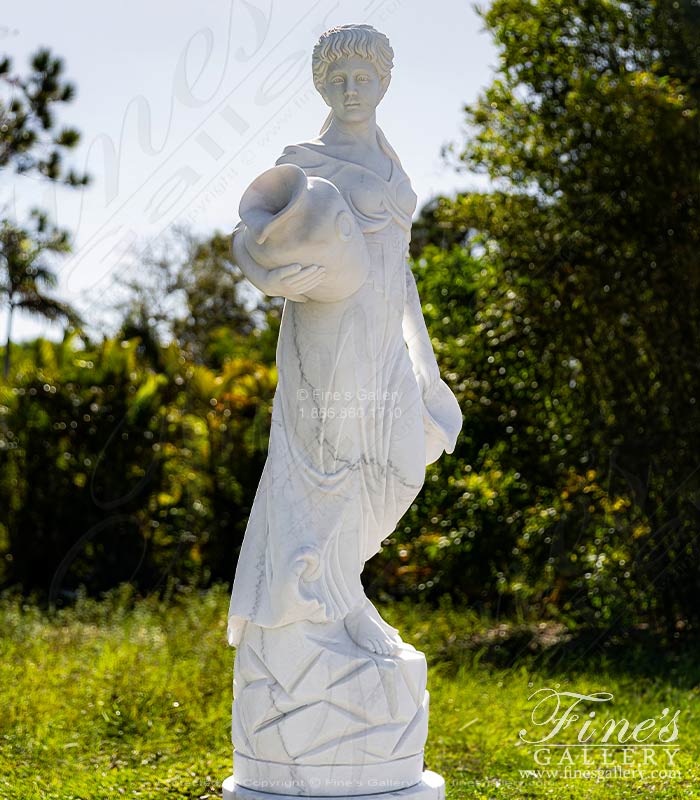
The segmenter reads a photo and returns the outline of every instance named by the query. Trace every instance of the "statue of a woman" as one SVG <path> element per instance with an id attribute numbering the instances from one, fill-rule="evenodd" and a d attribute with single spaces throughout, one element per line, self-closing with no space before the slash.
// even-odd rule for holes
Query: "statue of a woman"
<path id="1" fill-rule="evenodd" d="M 421 783 L 427 722 L 424 657 L 386 623 L 365 595 L 360 578 L 365 561 L 375 554 L 414 500 L 423 485 L 426 465 L 453 448 L 463 420 L 455 397 L 441 379 L 407 258 L 412 216 L 417 198 L 396 154 L 376 123 L 375 110 L 389 86 L 394 54 L 386 37 L 368 25 L 347 25 L 324 32 L 313 52 L 313 80 L 330 111 L 317 139 L 286 147 L 276 165 L 296 165 L 306 177 L 330 180 L 351 211 L 369 255 L 369 270 L 360 288 L 342 301 L 320 302 L 308 298 L 329 278 L 332 264 L 316 263 L 261 266 L 246 245 L 246 223 L 240 222 L 233 235 L 233 256 L 243 273 L 264 293 L 286 297 L 277 347 L 278 385 L 274 399 L 268 456 L 252 508 L 235 575 L 229 613 L 229 643 L 237 647 L 234 669 L 233 733 L 236 785 L 284 794 L 359 795 L 399 789 Z M 282 178 L 292 181 L 299 173 L 289 169 Z M 291 209 L 284 224 L 294 226 Z"/>

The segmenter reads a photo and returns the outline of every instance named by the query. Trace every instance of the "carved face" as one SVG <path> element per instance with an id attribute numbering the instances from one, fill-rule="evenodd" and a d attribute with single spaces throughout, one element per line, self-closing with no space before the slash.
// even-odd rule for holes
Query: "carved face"
<path id="1" fill-rule="evenodd" d="M 362 122 L 370 119 L 388 87 L 389 76 L 381 80 L 374 64 L 358 56 L 348 58 L 342 58 L 335 61 L 329 66 L 322 95 L 326 103 L 331 107 L 336 118 L 346 122 Z"/>

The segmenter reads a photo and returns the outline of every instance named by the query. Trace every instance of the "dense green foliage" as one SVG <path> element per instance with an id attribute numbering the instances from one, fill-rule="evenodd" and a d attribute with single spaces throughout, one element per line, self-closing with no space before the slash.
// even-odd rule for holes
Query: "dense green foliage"
<path id="1" fill-rule="evenodd" d="M 385 601 L 380 613 L 429 658 L 431 719 L 426 765 L 444 775 L 451 798 L 700 798 L 697 628 L 700 623 L 700 219 L 700 5 L 696 1 L 498 0 L 482 15 L 501 52 L 494 81 L 466 111 L 468 138 L 451 150 L 456 166 L 491 176 L 494 190 L 433 200 L 413 227 L 413 266 L 438 361 L 465 414 L 457 449 L 430 467 L 421 495 L 362 575 L 370 595 Z M 15 344 L 0 386 L 0 590 L 0 795 L 8 800 L 98 798 L 121 794 L 146 798 L 213 798 L 230 770 L 231 650 L 224 644 L 228 589 L 267 450 L 280 302 L 245 300 L 242 277 L 231 268 L 226 235 L 198 239 L 184 233 L 172 248 L 148 254 L 122 308 L 119 333 L 96 342 L 71 326 L 62 341 Z M 517 740 L 531 710 L 530 694 L 545 685 L 577 692 L 611 691 L 615 716 L 640 721 L 679 708 L 679 778 L 641 776 L 597 782 L 520 774 L 534 767 L 532 753 Z M 78 142 L 77 130 L 56 131 L 52 106 L 72 99 L 59 60 L 42 51 L 23 80 L 0 58 L 0 90 L 14 85 L 11 103 L 0 93 L 0 166 L 78 185 L 86 179 L 64 168 L 60 155 Z M 46 253 L 67 252 L 70 238 L 37 212 L 35 225 L 0 222 L 0 297 L 17 309 L 79 321 L 70 308 L 43 291 L 56 283 Z"/>
<path id="2" fill-rule="evenodd" d="M 690 2 L 581 2 L 498 0 L 482 15 L 500 50 L 494 82 L 467 108 L 468 138 L 451 149 L 457 168 L 483 172 L 493 180 L 494 190 L 434 200 L 414 226 L 413 265 L 438 360 L 464 411 L 464 427 L 455 451 L 430 467 L 420 497 L 365 571 L 365 583 L 373 596 L 422 595 L 435 601 L 443 594 L 487 612 L 616 628 L 641 623 L 674 631 L 700 624 L 700 469 L 698 464 L 700 369 L 700 7 Z M 208 241 L 185 237 L 184 249 L 150 255 L 126 307 L 119 336 L 79 348 L 76 340 L 25 345 L 0 393 L 0 546 L 3 582 L 60 601 L 82 584 L 95 593 L 128 579 L 143 590 L 174 583 L 205 585 L 214 578 L 230 579 L 264 460 L 275 375 L 273 353 L 280 303 L 245 304 L 229 260 L 227 237 L 215 233 Z"/>
<path id="3" fill-rule="evenodd" d="M 230 724 L 233 652 L 225 643 L 226 585 L 201 595 L 190 593 L 159 600 L 153 595 L 134 604 L 127 586 L 100 603 L 84 600 L 48 619 L 35 607 L 9 598 L 0 603 L 0 742 L 0 795 L 5 800 L 101 800 L 112 796 L 173 800 L 221 797 L 221 783 L 231 772 Z M 684 646 L 663 648 L 626 641 L 604 651 L 580 641 L 536 647 L 544 638 L 538 629 L 503 627 L 490 631 L 474 613 L 457 612 L 445 604 L 439 611 L 406 602 L 380 609 L 390 623 L 400 626 L 403 637 L 424 651 L 428 657 L 431 722 L 425 755 L 427 767 L 444 775 L 450 799 L 559 798 L 569 800 L 607 800 L 648 797 L 666 800 L 700 798 L 700 720 L 698 716 L 698 652 Z M 647 768 L 642 776 L 604 780 L 526 777 L 518 771 L 535 767 L 531 748 L 519 746 L 518 733 L 527 724 L 533 703 L 527 700 L 537 688 L 558 685 L 562 691 L 610 691 L 615 697 L 609 716 L 637 721 L 658 717 L 662 708 L 680 709 L 677 766 L 681 774 L 676 779 L 653 777 Z"/>
<path id="4" fill-rule="evenodd" d="M 137 353 L 139 340 L 107 340 L 92 349 L 77 350 L 70 336 L 59 346 L 41 340 L 26 347 L 9 386 L 0 386 L 0 525 L 6 581 L 57 599 L 81 585 L 98 592 L 127 579 L 145 590 L 172 581 L 205 583 L 213 578 L 230 579 L 266 450 L 271 400 L 276 380 L 275 370 L 241 356 L 230 358 L 218 372 L 188 362 L 175 343 L 161 350 L 162 372 L 154 372 Z"/>
<path id="5" fill-rule="evenodd" d="M 501 51 L 494 83 L 466 110 L 469 138 L 452 150 L 459 167 L 488 174 L 498 189 L 432 202 L 417 226 L 419 288 L 441 361 L 465 411 L 465 430 L 454 455 L 434 468 L 428 488 L 395 545 L 426 584 L 431 580 L 470 601 L 519 610 L 535 609 L 610 625 L 645 620 L 669 626 L 700 623 L 700 262 L 700 6 L 691 2 L 581 2 L 497 0 L 483 16 Z"/>

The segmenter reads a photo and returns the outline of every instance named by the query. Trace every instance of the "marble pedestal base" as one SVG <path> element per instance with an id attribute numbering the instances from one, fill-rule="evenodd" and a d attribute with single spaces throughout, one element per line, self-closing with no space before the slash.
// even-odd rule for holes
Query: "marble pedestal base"
<path id="1" fill-rule="evenodd" d="M 343 796 L 354 800 L 384 800 L 384 798 L 397 798 L 397 800 L 445 800 L 445 782 L 441 775 L 431 771 L 427 770 L 422 773 L 422 780 L 409 787 L 393 791 L 389 790 L 373 794 L 349 795 Z M 232 775 L 223 782 L 223 800 L 299 800 L 299 795 L 286 795 L 261 791 L 240 786 L 235 783 L 235 777 Z"/>
<path id="2" fill-rule="evenodd" d="M 424 746 L 428 732 L 429 694 L 426 688 L 427 669 L 424 655 L 404 642 L 393 656 L 377 654 L 359 647 L 349 636 L 342 619 L 326 623 L 300 622 L 269 629 L 248 622 L 235 652 L 232 718 L 233 768 L 239 786 L 275 795 L 320 796 L 340 797 L 397 791 L 414 785 L 422 779 Z"/>

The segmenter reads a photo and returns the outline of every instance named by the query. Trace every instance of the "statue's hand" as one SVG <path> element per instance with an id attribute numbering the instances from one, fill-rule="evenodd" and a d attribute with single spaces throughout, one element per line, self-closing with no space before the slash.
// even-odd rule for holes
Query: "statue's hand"
<path id="1" fill-rule="evenodd" d="M 326 276 L 325 268 L 318 265 L 303 267 L 299 264 L 292 264 L 269 270 L 264 279 L 263 286 L 260 287 L 265 294 L 272 296 L 281 296 L 296 302 L 305 302 L 309 299 L 303 294 L 309 291 L 319 284 Z"/>
<path id="2" fill-rule="evenodd" d="M 439 368 L 434 356 L 431 358 L 416 358 L 413 364 L 413 370 L 417 380 L 423 399 L 425 400 L 441 379 Z"/>

